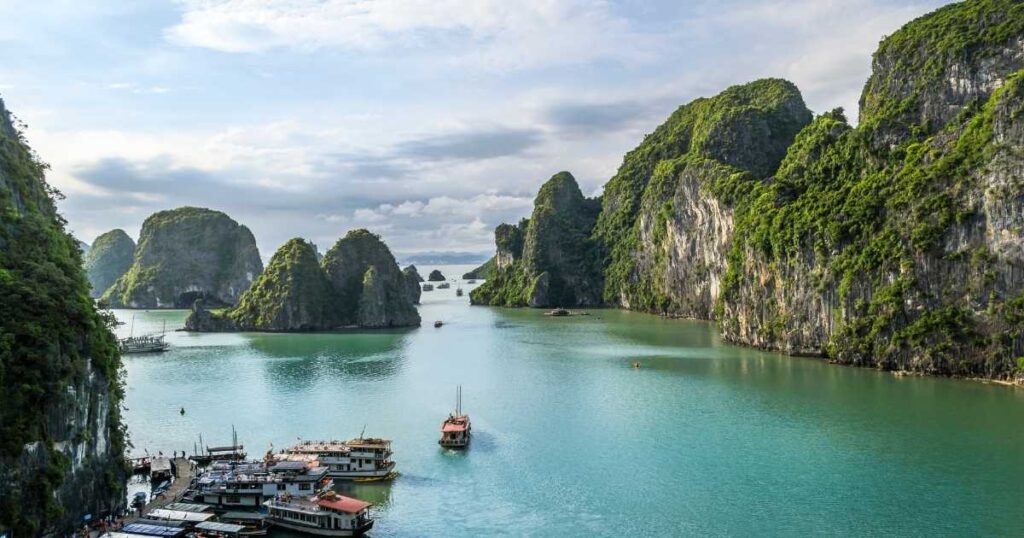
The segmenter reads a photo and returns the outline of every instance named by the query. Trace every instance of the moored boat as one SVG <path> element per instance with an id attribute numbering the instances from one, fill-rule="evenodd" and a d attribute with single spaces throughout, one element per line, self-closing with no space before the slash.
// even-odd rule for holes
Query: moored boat
<path id="1" fill-rule="evenodd" d="M 441 437 L 438 442 L 442 447 L 449 448 L 466 448 L 469 443 L 471 435 L 471 428 L 470 419 L 468 415 L 462 413 L 461 406 L 462 396 L 461 385 L 457 390 L 457 399 L 455 411 L 449 415 L 441 425 Z"/>
<path id="2" fill-rule="evenodd" d="M 274 455 L 274 459 L 281 461 L 318 461 L 320 465 L 326 466 L 330 477 L 343 480 L 370 479 L 378 480 L 393 478 L 398 475 L 395 471 L 395 463 L 392 459 L 391 441 L 386 439 L 361 437 L 347 441 L 303 441 Z"/>
<path id="3" fill-rule="evenodd" d="M 370 503 L 354 498 L 342 496 L 330 491 L 317 496 L 305 497 L 281 496 L 263 503 L 267 510 L 266 520 L 270 525 L 293 531 L 319 536 L 339 537 L 362 536 L 373 527 L 374 520 L 369 516 Z"/>
<path id="4" fill-rule="evenodd" d="M 443 282 L 436 287 L 439 289 L 450 289 L 450 283 L 446 282 Z"/>
<path id="5" fill-rule="evenodd" d="M 426 283 L 422 285 L 422 291 L 425 292 L 433 291 L 435 287 L 431 284 L 426 284 Z"/>

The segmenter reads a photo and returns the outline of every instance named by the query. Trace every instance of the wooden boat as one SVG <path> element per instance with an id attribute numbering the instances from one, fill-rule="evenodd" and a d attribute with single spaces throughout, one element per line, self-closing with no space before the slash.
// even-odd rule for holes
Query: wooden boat
<path id="1" fill-rule="evenodd" d="M 459 449 L 468 447 L 471 435 L 471 430 L 470 417 L 462 413 L 461 408 L 462 394 L 460 385 L 457 390 L 457 401 L 455 411 L 448 416 L 441 426 L 441 437 L 438 442 L 442 447 Z"/>
<path id="2" fill-rule="evenodd" d="M 244 528 L 239 532 L 240 536 L 265 536 L 268 532 L 268 527 L 265 514 L 254 512 L 239 512 L 226 512 L 219 517 L 219 520 L 223 522 L 242 526 Z"/>
<path id="3" fill-rule="evenodd" d="M 571 311 L 563 308 L 556 308 L 544 313 L 545 316 L 558 317 L 564 317 L 572 315 Z"/>
<path id="4" fill-rule="evenodd" d="M 424 283 L 422 286 L 422 291 L 425 292 L 433 291 L 435 287 L 431 284 Z"/>
<path id="5" fill-rule="evenodd" d="M 201 453 L 198 451 L 198 447 L 194 446 L 194 454 L 188 458 L 201 466 L 206 466 L 215 461 L 243 461 L 246 457 L 246 453 L 242 444 L 238 442 L 238 435 L 233 425 L 232 427 L 232 444 L 227 446 L 209 447 L 205 447 L 205 452 Z M 202 436 L 200 436 L 200 446 L 202 443 Z"/>
<path id="6" fill-rule="evenodd" d="M 463 296 L 463 291 L 461 287 L 460 287 L 456 289 L 456 296 L 459 297 Z"/>
<path id="7" fill-rule="evenodd" d="M 123 354 L 161 352 L 166 351 L 170 346 L 164 341 L 166 328 L 166 322 L 164 325 L 164 332 L 158 335 L 155 334 L 151 335 L 133 336 L 134 322 L 134 316 L 133 316 L 131 334 L 129 337 L 119 340 L 119 350 Z"/>
<path id="8" fill-rule="evenodd" d="M 398 476 L 395 470 L 396 463 L 392 459 L 391 441 L 386 439 L 361 437 L 347 441 L 303 441 L 273 456 L 275 460 L 306 461 L 313 460 L 328 467 L 328 476 L 335 479 L 346 480 L 366 479 L 385 480 Z"/>
<path id="9" fill-rule="evenodd" d="M 157 457 L 152 460 L 149 473 L 151 481 L 156 484 L 160 484 L 166 481 L 169 486 L 169 481 L 173 478 L 172 465 L 171 459 L 166 457 Z"/>
<path id="10" fill-rule="evenodd" d="M 443 282 L 436 287 L 439 289 L 450 289 L 450 283 L 446 282 Z"/>
<path id="11" fill-rule="evenodd" d="M 434 327 L 436 328 L 440 328 L 443 326 L 443 322 L 439 320 L 434 322 Z"/>

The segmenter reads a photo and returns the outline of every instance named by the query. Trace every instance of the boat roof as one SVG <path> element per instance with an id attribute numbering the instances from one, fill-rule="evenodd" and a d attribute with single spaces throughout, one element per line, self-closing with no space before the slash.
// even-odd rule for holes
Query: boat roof
<path id="1" fill-rule="evenodd" d="M 240 525 L 218 522 L 205 521 L 200 523 L 195 526 L 196 529 L 205 530 L 215 532 L 221 532 L 231 534 L 239 534 L 247 527 Z"/>
<path id="2" fill-rule="evenodd" d="M 171 510 L 175 510 L 191 512 L 206 512 L 213 508 L 209 505 L 195 503 L 175 502 L 176 503 L 171 503 L 163 507 L 164 509 Z"/>
<path id="3" fill-rule="evenodd" d="M 164 509 L 154 509 L 147 514 L 148 517 L 160 519 L 165 519 L 173 521 L 198 522 L 206 521 L 214 517 L 216 514 Z"/>
<path id="4" fill-rule="evenodd" d="M 131 534 L 138 534 L 152 536 L 159 536 L 176 537 L 185 535 L 186 530 L 181 528 L 175 527 L 153 525 L 144 523 L 135 522 L 126 524 L 122 529 L 123 532 Z"/>
<path id="5" fill-rule="evenodd" d="M 244 445 L 238 445 L 234 446 L 209 447 L 208 447 L 206 452 L 231 452 L 236 450 L 240 450 L 244 449 Z"/>
<path id="6" fill-rule="evenodd" d="M 110 531 L 100 536 L 103 538 L 126 538 L 145 537 L 149 535 L 113 531 Z"/>
<path id="7" fill-rule="evenodd" d="M 347 513 L 355 514 L 371 506 L 372 504 L 358 499 L 339 495 L 335 495 L 334 498 L 323 498 L 318 500 L 317 504 L 322 507 L 325 507 Z"/>
<path id="8" fill-rule="evenodd" d="M 171 459 L 164 457 L 157 457 L 152 460 L 150 467 L 151 471 L 171 471 Z"/>
<path id="9" fill-rule="evenodd" d="M 442 432 L 455 432 L 464 431 L 467 429 L 467 425 L 463 423 L 457 423 L 445 422 L 442 426 Z"/>
<path id="10" fill-rule="evenodd" d="M 221 515 L 221 519 L 223 519 L 253 521 L 260 521 L 265 519 L 265 515 L 257 512 L 243 512 L 237 511 L 235 512 L 227 512 Z"/>

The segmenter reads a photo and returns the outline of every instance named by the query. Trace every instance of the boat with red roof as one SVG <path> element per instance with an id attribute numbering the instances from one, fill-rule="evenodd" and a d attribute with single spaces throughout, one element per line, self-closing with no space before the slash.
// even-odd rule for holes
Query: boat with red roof
<path id="1" fill-rule="evenodd" d="M 471 435 L 471 428 L 470 417 L 462 412 L 461 408 L 462 396 L 461 385 L 457 390 L 457 399 L 455 411 L 448 416 L 441 426 L 441 437 L 438 442 L 442 447 L 449 448 L 466 448 L 469 443 Z"/>
<path id="2" fill-rule="evenodd" d="M 370 503 L 355 498 L 343 496 L 331 491 L 326 491 L 316 496 L 308 497 L 296 497 L 285 495 L 267 501 L 263 504 L 267 509 L 266 523 L 277 527 L 312 535 L 334 537 L 349 537 L 362 536 L 373 527 L 374 520 L 369 516 Z"/>

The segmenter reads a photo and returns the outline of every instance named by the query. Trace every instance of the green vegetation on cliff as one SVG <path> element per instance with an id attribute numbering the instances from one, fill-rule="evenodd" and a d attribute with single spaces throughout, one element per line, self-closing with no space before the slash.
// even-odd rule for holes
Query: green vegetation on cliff
<path id="1" fill-rule="evenodd" d="M 318 262 L 315 246 L 300 238 L 292 238 L 276 251 L 267 267 L 242 297 L 237 307 L 230 310 L 227 316 L 240 327 L 247 330 L 286 331 L 324 330 L 332 327 L 328 324 L 334 319 L 331 286 Z"/>
<path id="2" fill-rule="evenodd" d="M 399 268 L 387 246 L 375 235 L 365 230 L 352 230 L 330 249 L 318 265 L 315 245 L 298 238 L 290 240 L 276 252 L 266 270 L 243 295 L 237 307 L 218 312 L 195 308 L 186 321 L 186 330 L 214 332 L 242 330 L 257 331 L 294 331 L 331 330 L 351 327 L 380 328 L 418 326 L 420 319 L 408 286 L 410 282 Z"/>
<path id="3" fill-rule="evenodd" d="M 14 536 L 36 536 L 46 531 L 68 533 L 85 513 L 123 506 L 125 477 L 122 456 L 126 440 L 121 421 L 120 357 L 111 330 L 112 318 L 96 310 L 84 272 L 78 242 L 64 230 L 65 223 L 56 210 L 53 199 L 61 196 L 44 181 L 47 167 L 34 156 L 21 134 L 13 128 L 6 110 L 0 100 L 0 313 L 0 429 L 0 531 L 10 530 Z M 95 498 L 71 498 L 61 492 L 77 489 L 96 492 Z M 82 462 L 71 459 L 77 449 L 90 460 Z M 84 406 L 85 416 L 66 412 Z"/>
<path id="4" fill-rule="evenodd" d="M 668 203 L 681 167 L 697 159 L 713 161 L 759 178 L 766 177 L 774 172 L 796 134 L 811 118 L 798 89 L 790 82 L 779 79 L 765 79 L 734 86 L 711 98 L 701 98 L 680 107 L 636 148 L 628 153 L 618 171 L 605 186 L 601 211 L 593 236 L 602 247 L 605 270 L 604 301 L 617 305 L 629 291 L 625 287 L 638 280 L 635 267 L 639 237 L 638 218 L 642 213 L 643 198 L 655 198 L 662 204 Z M 683 157 L 690 158 L 667 165 L 661 163 Z M 657 209 L 666 217 L 671 207 Z M 648 302 L 661 302 L 651 296 Z M 649 187 L 653 179 L 657 179 L 653 188 Z"/>
<path id="5" fill-rule="evenodd" d="M 133 262 L 135 245 L 134 241 L 122 229 L 116 229 L 105 233 L 96 238 L 91 248 L 86 251 L 84 265 L 92 290 L 92 297 L 99 297 L 130 268 Z"/>
<path id="6" fill-rule="evenodd" d="M 462 279 L 469 280 L 486 279 L 491 278 L 491 274 L 496 270 L 496 258 L 492 256 L 492 257 L 478 267 L 469 272 L 463 274 Z"/>
<path id="7" fill-rule="evenodd" d="M 198 207 L 183 207 L 175 209 L 157 212 L 144 220 L 132 267 L 102 296 L 110 305 L 134 308 L 188 308 L 196 298 L 203 298 L 209 303 L 222 306 L 235 304 L 263 268 L 254 237 L 248 228 L 239 224 L 222 212 Z"/>
<path id="8" fill-rule="evenodd" d="M 573 176 L 567 172 L 560 172 L 548 180 L 541 188 L 535 200 L 531 218 L 517 227 L 505 225 L 497 230 L 496 239 L 500 266 L 483 285 L 471 292 L 472 303 L 512 306 L 592 306 L 600 304 L 600 272 L 596 248 L 590 237 L 599 208 L 599 202 L 587 199 L 583 196 Z"/>

